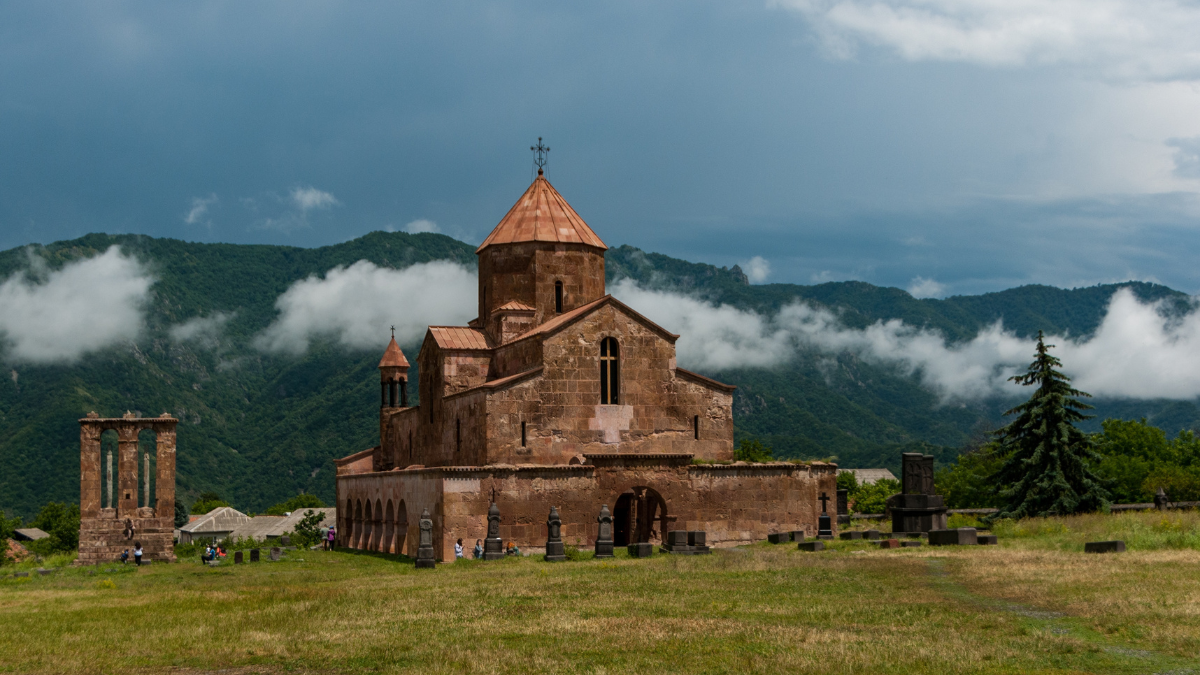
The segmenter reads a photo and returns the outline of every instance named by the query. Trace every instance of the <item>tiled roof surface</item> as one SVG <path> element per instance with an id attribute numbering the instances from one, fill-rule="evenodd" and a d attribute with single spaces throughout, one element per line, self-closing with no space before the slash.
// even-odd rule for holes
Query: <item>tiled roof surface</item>
<path id="1" fill-rule="evenodd" d="M 451 350 L 486 350 L 490 348 L 485 335 L 483 331 L 468 327 L 446 326 L 430 326 L 429 331 L 440 348 Z"/>
<path id="2" fill-rule="evenodd" d="M 398 344 L 393 337 L 390 341 L 386 349 L 378 368 L 393 367 L 409 368 L 409 364 Z"/>
<path id="3" fill-rule="evenodd" d="M 653 330 L 672 340 L 677 339 L 679 336 L 668 331 L 610 295 L 606 295 L 596 300 L 559 315 L 521 335 L 506 344 L 538 335 L 549 334 L 589 313 L 605 303 L 611 303 L 621 308 L 629 315 Z"/>
<path id="4" fill-rule="evenodd" d="M 489 245 L 525 242 L 546 242 L 583 244 L 608 249 L 603 242 L 540 173 L 538 177 L 477 249 L 477 254 Z"/>
<path id="5" fill-rule="evenodd" d="M 277 537 L 294 531 L 296 526 L 304 519 L 309 510 L 323 515 L 323 519 L 319 526 L 326 527 L 332 526 L 336 520 L 336 507 L 326 507 L 324 508 L 303 508 L 292 512 L 291 516 L 255 516 L 240 525 L 230 533 L 230 537 L 235 540 L 240 539 L 252 539 L 262 540 L 269 537 Z"/>
<path id="6" fill-rule="evenodd" d="M 897 480 L 895 476 L 887 468 L 875 469 L 844 469 L 838 468 L 838 474 L 847 472 L 854 474 L 857 480 L 861 484 L 871 484 L 882 479 L 893 480 Z"/>
<path id="7" fill-rule="evenodd" d="M 498 307 L 495 311 L 535 311 L 535 308 L 517 301 L 511 301 Z"/>
<path id="8" fill-rule="evenodd" d="M 184 532 L 194 533 L 213 532 L 228 532 L 234 530 L 238 526 L 249 521 L 250 517 L 230 507 L 221 507 L 211 511 L 200 518 L 186 524 L 179 529 Z"/>

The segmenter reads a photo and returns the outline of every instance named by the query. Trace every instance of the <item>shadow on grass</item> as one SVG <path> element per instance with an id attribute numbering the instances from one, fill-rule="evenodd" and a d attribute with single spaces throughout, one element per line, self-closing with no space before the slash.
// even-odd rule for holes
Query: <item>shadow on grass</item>
<path id="1" fill-rule="evenodd" d="M 403 554 L 394 554 L 365 550 L 339 547 L 335 547 L 332 551 L 340 554 L 371 558 L 410 565 L 415 564 L 415 559 Z"/>

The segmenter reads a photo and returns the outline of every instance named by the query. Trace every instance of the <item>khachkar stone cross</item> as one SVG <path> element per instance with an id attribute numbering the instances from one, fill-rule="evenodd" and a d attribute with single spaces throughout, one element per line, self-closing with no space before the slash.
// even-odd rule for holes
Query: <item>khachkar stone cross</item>
<path id="1" fill-rule="evenodd" d="M 830 499 L 826 493 L 822 492 L 819 498 L 822 504 L 822 512 L 819 517 L 818 528 L 818 539 L 833 539 L 832 525 L 830 517 L 827 512 L 827 503 Z"/>
<path id="2" fill-rule="evenodd" d="M 415 564 L 418 569 L 424 568 L 429 569 L 436 567 L 436 561 L 432 541 L 432 521 L 428 510 L 426 507 L 423 511 L 419 521 L 419 539 L 417 555 Z"/>
<path id="3" fill-rule="evenodd" d="M 561 519 L 557 511 L 556 507 L 552 506 L 549 514 L 547 523 L 548 529 L 548 537 L 546 545 L 546 553 L 543 560 L 550 562 L 557 562 L 566 560 L 564 545 L 561 538 Z"/>
<path id="4" fill-rule="evenodd" d="M 595 558 L 614 558 L 613 518 L 607 504 L 603 504 L 597 519 L 599 524 L 598 535 L 595 544 Z"/>
<path id="5" fill-rule="evenodd" d="M 487 537 L 484 543 L 484 560 L 499 560 L 504 558 L 503 543 L 499 535 L 500 517 L 499 508 L 493 500 L 488 511 L 488 524 Z"/>

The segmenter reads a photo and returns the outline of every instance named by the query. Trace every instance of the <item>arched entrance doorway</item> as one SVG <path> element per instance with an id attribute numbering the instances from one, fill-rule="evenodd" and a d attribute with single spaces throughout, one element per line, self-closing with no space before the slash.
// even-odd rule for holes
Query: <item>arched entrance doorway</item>
<path id="1" fill-rule="evenodd" d="M 632 543 L 642 543 L 660 541 L 668 525 L 668 519 L 666 502 L 658 492 L 648 487 L 640 486 L 629 489 L 617 497 L 613 511 L 614 541 L 615 546 L 625 546 Z"/>
<path id="2" fill-rule="evenodd" d="M 384 513 L 384 520 L 383 539 L 381 551 L 385 553 L 394 553 L 393 545 L 395 533 L 394 512 L 393 502 L 389 498 Z"/>
<path id="3" fill-rule="evenodd" d="M 399 504 L 396 519 L 396 528 L 394 552 L 398 554 L 406 554 L 405 546 L 409 527 L 407 515 L 407 510 L 405 501 L 401 500 Z"/>

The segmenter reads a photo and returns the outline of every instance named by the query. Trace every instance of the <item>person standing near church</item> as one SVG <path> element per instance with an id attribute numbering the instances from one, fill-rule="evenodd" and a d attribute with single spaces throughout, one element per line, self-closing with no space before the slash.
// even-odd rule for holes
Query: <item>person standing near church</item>
<path id="1" fill-rule="evenodd" d="M 460 537 L 455 544 L 455 556 L 456 560 L 464 558 L 463 541 Z"/>
<path id="2" fill-rule="evenodd" d="M 474 550 L 474 558 L 478 560 L 483 558 L 483 548 L 481 539 L 480 541 L 478 538 Z"/>
<path id="3" fill-rule="evenodd" d="M 140 567 L 143 555 L 143 550 L 139 542 L 135 542 L 134 553 L 135 564 Z"/>
<path id="4" fill-rule="evenodd" d="M 334 526 L 331 526 L 328 528 L 325 545 L 325 550 L 329 551 L 333 550 L 335 544 L 336 532 Z"/>

